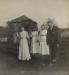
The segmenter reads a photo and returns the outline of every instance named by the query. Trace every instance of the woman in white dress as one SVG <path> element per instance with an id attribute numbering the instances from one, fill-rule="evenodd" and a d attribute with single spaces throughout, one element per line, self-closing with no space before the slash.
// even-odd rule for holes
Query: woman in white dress
<path id="1" fill-rule="evenodd" d="M 44 25 L 41 26 L 40 35 L 40 39 L 39 37 L 40 41 L 40 54 L 43 55 L 49 55 L 49 46 L 47 44 L 47 27 Z"/>
<path id="2" fill-rule="evenodd" d="M 38 31 L 34 28 L 31 34 L 32 39 L 31 42 L 31 52 L 33 55 L 37 53 L 38 53 Z"/>
<path id="3" fill-rule="evenodd" d="M 22 32 L 20 32 L 20 37 L 21 37 L 19 45 L 19 58 L 18 56 L 19 60 L 25 60 L 29 61 L 31 59 L 29 51 L 28 42 L 27 38 L 29 37 L 28 34 L 24 29 L 24 27 L 22 27 Z"/>

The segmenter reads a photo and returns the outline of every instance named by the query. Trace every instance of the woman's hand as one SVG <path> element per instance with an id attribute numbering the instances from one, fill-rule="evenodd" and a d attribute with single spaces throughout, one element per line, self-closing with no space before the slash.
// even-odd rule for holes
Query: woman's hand
<path id="1" fill-rule="evenodd" d="M 59 47 L 59 44 L 57 44 L 57 47 Z"/>

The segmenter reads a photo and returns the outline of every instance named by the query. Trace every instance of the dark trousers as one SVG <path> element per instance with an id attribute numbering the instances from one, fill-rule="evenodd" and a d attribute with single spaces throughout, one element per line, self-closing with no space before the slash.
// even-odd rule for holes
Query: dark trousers
<path id="1" fill-rule="evenodd" d="M 56 59 L 57 49 L 57 45 L 55 44 L 51 44 L 49 45 L 50 53 L 50 60 Z"/>

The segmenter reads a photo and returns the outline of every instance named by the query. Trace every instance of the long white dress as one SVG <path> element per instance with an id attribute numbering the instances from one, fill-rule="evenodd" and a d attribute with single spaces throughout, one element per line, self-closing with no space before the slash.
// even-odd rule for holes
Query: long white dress
<path id="1" fill-rule="evenodd" d="M 47 42 L 47 30 L 41 30 L 40 33 L 40 54 L 43 55 L 49 55 L 50 51 L 49 53 L 49 45 L 48 47 L 46 40 Z"/>
<path id="2" fill-rule="evenodd" d="M 38 46 L 39 48 L 38 44 L 39 45 L 37 41 L 38 41 L 38 32 L 36 31 L 32 31 L 31 35 L 32 39 L 31 44 L 31 53 L 34 54 L 38 53 Z"/>
<path id="3" fill-rule="evenodd" d="M 21 38 L 19 46 L 19 60 L 30 60 L 31 59 L 29 51 L 28 43 L 27 39 L 28 35 L 26 31 L 22 31 L 20 34 Z"/>

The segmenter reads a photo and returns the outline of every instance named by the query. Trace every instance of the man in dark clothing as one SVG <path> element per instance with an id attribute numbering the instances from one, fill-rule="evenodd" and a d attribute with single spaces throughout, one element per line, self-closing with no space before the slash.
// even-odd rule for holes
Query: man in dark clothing
<path id="1" fill-rule="evenodd" d="M 52 20 L 49 20 L 47 23 L 49 27 L 47 33 L 47 43 L 49 46 L 50 52 L 50 56 L 51 62 L 56 62 L 56 58 L 57 48 L 59 46 L 59 42 L 58 37 L 59 37 L 58 28 L 59 27 L 55 26 Z"/>

